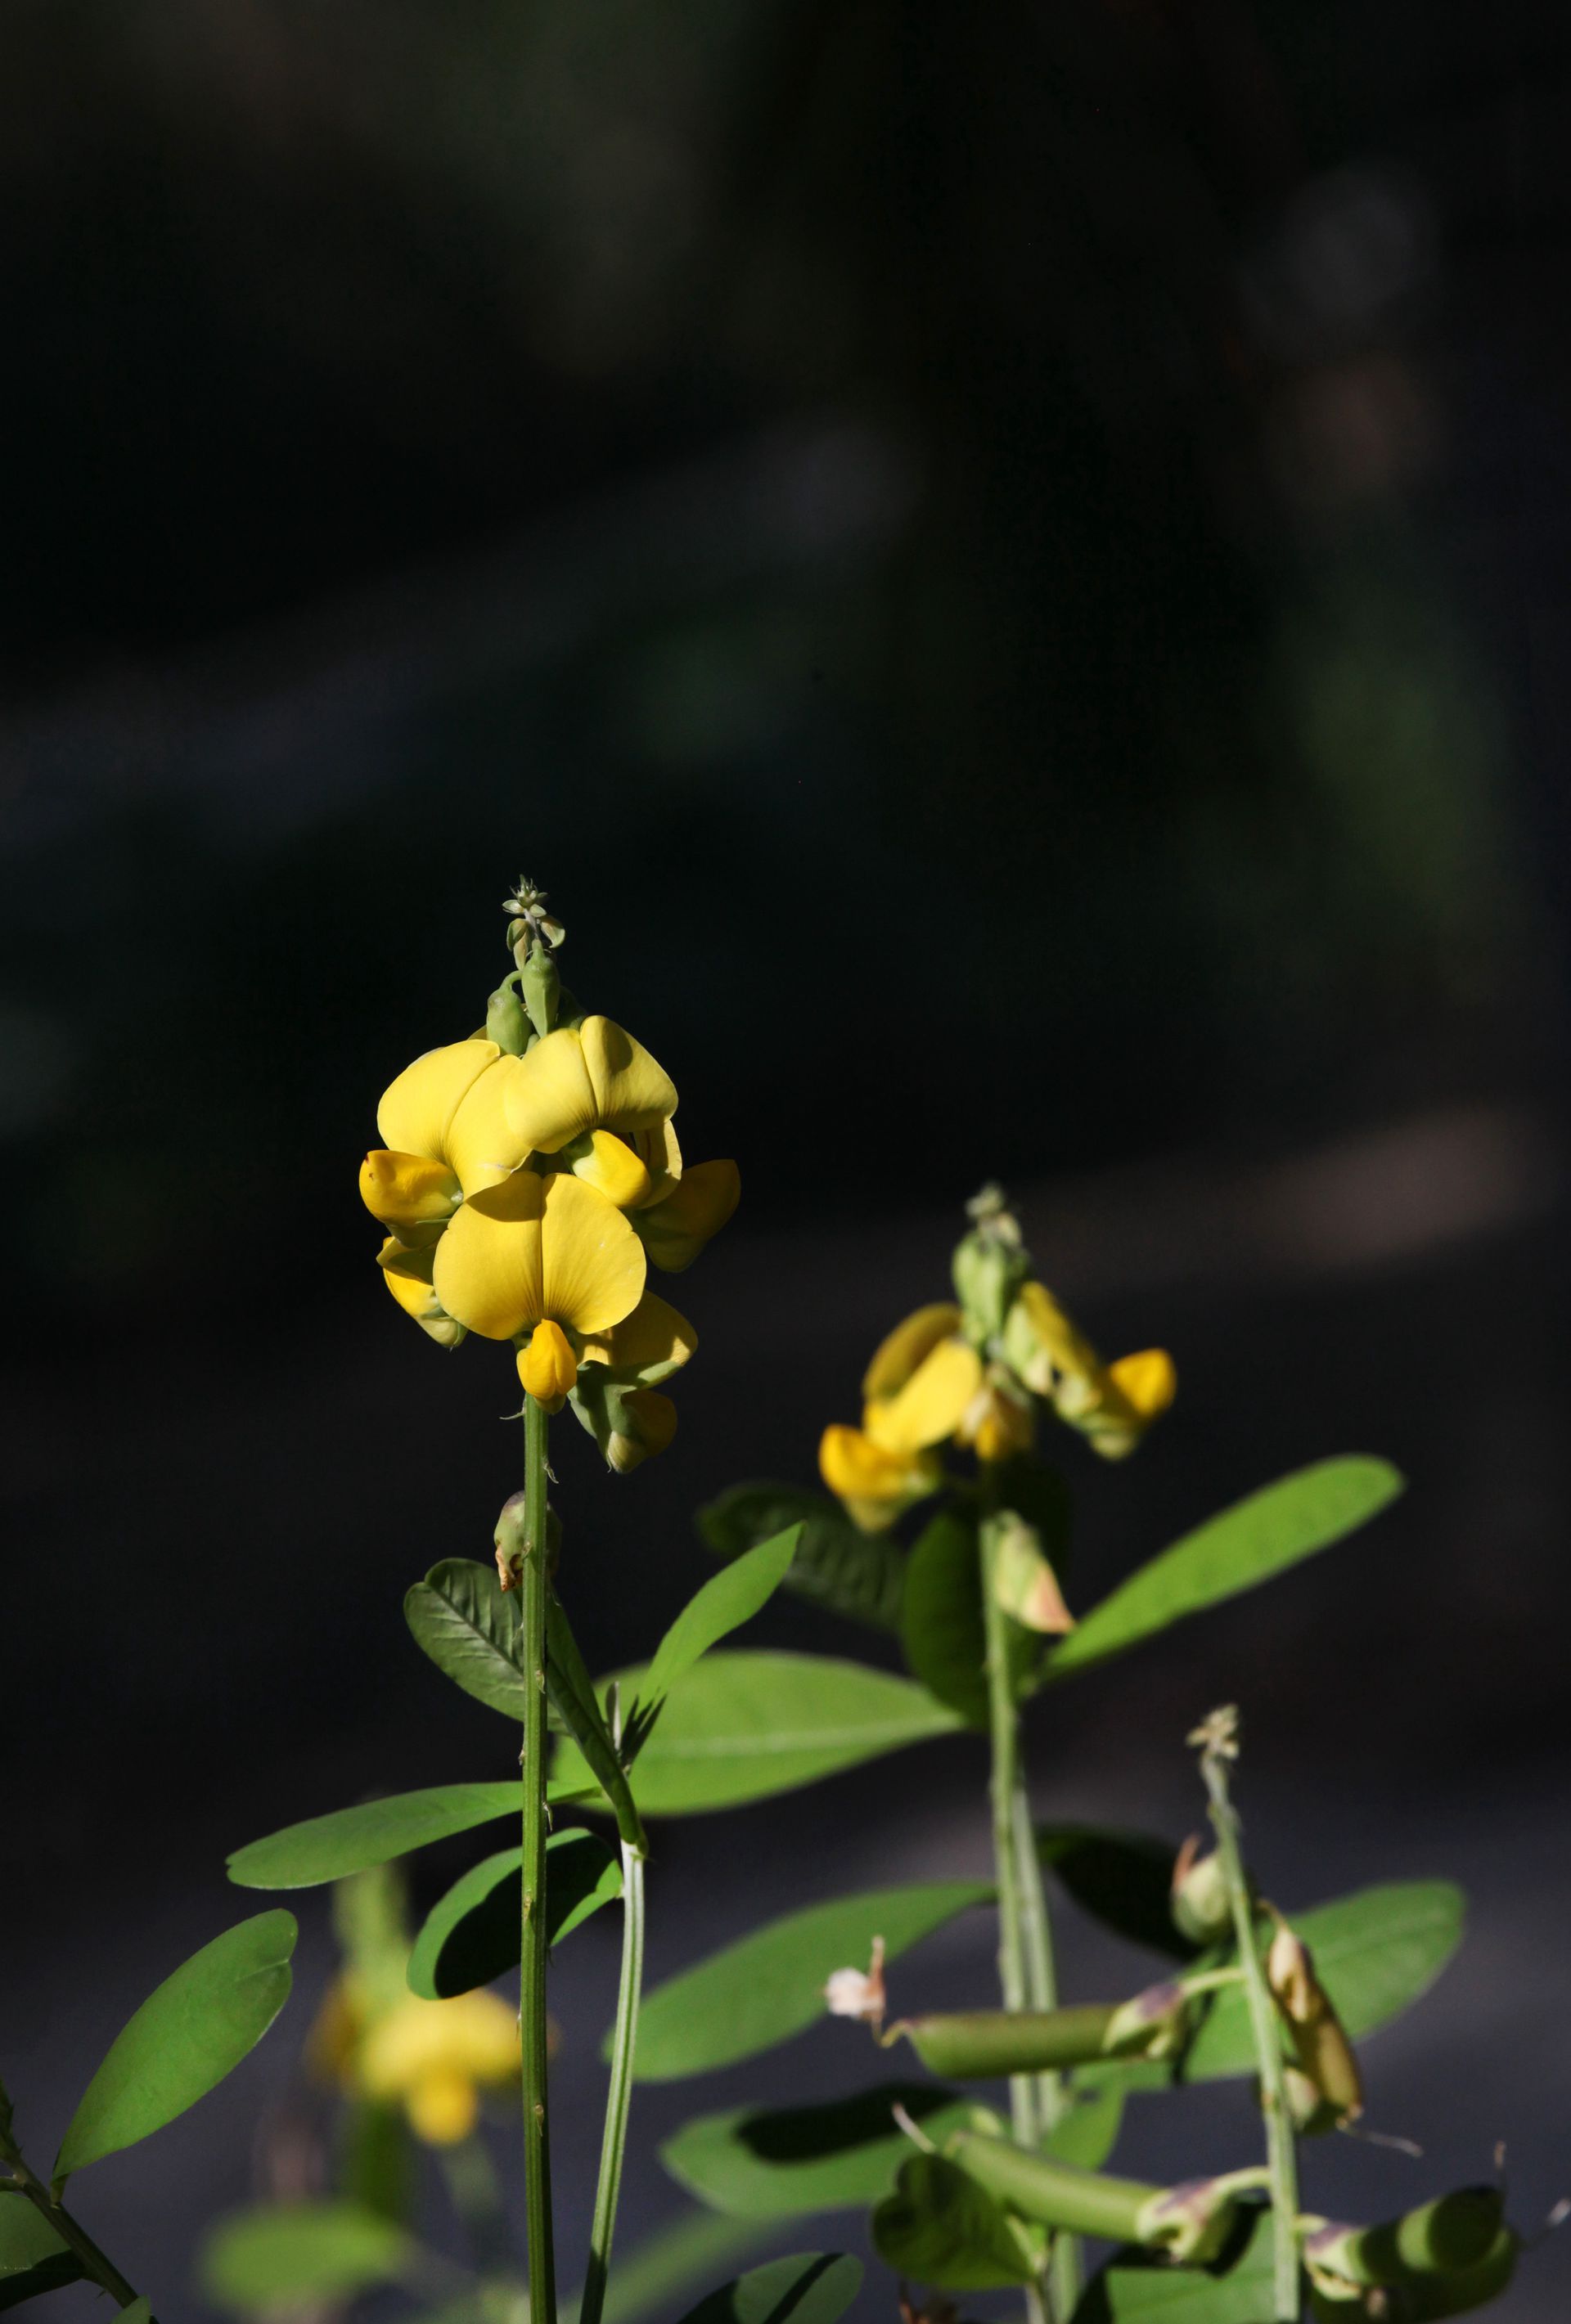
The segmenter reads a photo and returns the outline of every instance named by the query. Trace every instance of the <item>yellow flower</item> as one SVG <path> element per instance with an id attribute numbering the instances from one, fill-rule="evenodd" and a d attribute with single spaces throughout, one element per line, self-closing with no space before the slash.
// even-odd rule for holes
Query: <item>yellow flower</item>
<path id="1" fill-rule="evenodd" d="M 1029 1280 L 1017 1294 L 1005 1324 L 1003 1349 L 1012 1370 L 1032 1392 L 1051 1402 L 1060 1419 L 1085 1436 L 1094 1451 L 1107 1460 L 1123 1458 L 1134 1449 L 1152 1421 L 1171 1405 L 1177 1389 L 1176 1370 L 1166 1350 L 1147 1350 L 1106 1365 L 1041 1283 Z"/>
<path id="2" fill-rule="evenodd" d="M 932 1452 L 904 1453 L 878 1446 L 864 1431 L 846 1425 L 834 1424 L 825 1429 L 819 1449 L 819 1465 L 824 1480 L 861 1529 L 871 1533 L 887 1529 L 906 1508 L 937 1489 L 942 1480 L 941 1462 Z"/>
<path id="3" fill-rule="evenodd" d="M 512 1341 L 548 1320 L 580 1336 L 606 1332 L 633 1312 L 644 1289 L 645 1250 L 620 1210 L 570 1175 L 521 1170 L 466 1201 L 436 1246 L 433 1276 L 435 1292 L 446 1313 L 486 1338 Z"/>
<path id="4" fill-rule="evenodd" d="M 384 2011 L 374 2009 L 365 1981 L 351 1970 L 333 1988 L 312 2032 L 311 2054 L 317 2067 L 365 2098 L 401 2102 L 417 2135 L 430 2144 L 449 2144 L 466 2137 L 475 2126 L 481 2089 L 507 2088 L 520 2077 L 520 2043 L 515 2013 L 484 1987 L 448 2000 L 429 2001 L 406 1993 Z"/>

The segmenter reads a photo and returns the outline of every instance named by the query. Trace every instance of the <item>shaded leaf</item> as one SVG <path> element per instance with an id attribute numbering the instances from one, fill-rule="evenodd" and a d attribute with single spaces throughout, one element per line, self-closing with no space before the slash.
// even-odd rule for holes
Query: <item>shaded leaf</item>
<path id="1" fill-rule="evenodd" d="M 1345 1456 L 1317 1462 L 1259 1490 L 1187 1535 L 1140 1570 L 1090 1612 L 1051 1655 L 1045 1672 L 1049 1683 L 1104 1661 L 1199 1610 L 1243 1591 L 1342 1538 L 1372 1518 L 1403 1490 L 1403 1480 L 1387 1462 L 1367 1456 Z"/>
<path id="2" fill-rule="evenodd" d="M 1136 2318 L 1148 2324 L 1265 2324 L 1273 2312 L 1272 2279 L 1273 2237 L 1270 2215 L 1257 2210 L 1245 2215 L 1247 2240 L 1216 2269 L 1181 2268 L 1133 2247 L 1116 2253 L 1093 2279 L 1075 2310 L 1073 2324 L 1123 2324 Z"/>
<path id="3" fill-rule="evenodd" d="M 889 1536 L 862 1534 L 831 1497 L 785 1484 L 745 1482 L 727 1490 L 697 1514 L 699 1536 L 715 1555 L 729 1560 L 793 1523 L 803 1527 L 786 1579 L 786 1587 L 836 1613 L 879 1629 L 899 1631 L 906 1554 Z"/>
<path id="4" fill-rule="evenodd" d="M 222 2080 L 256 2045 L 288 1997 L 297 1925 L 291 1913 L 277 1909 L 255 1916 L 212 1941 L 173 1972 L 142 2006 L 118 2035 L 78 2105 L 54 2166 L 56 2180 L 144 2138 L 185 2111 Z"/>
<path id="5" fill-rule="evenodd" d="M 740 2261 L 770 2233 L 766 2224 L 731 2218 L 709 2210 L 689 2209 L 617 2255 L 606 2290 L 603 2324 L 636 2324 L 690 2292 L 693 2286 Z M 576 2303 L 569 2303 L 563 2313 L 571 2318 Z"/>
<path id="6" fill-rule="evenodd" d="M 1128 1940 L 1179 1959 L 1189 1959 L 1198 1950 L 1177 1930 L 1170 1911 L 1170 1886 L 1176 1850 L 1164 1840 L 1144 1834 L 1077 1824 L 1056 1824 L 1037 1829 L 1038 1853 L 1077 1904 L 1103 1923 Z"/>
<path id="7" fill-rule="evenodd" d="M 640 1687 L 627 1739 L 630 1758 L 642 1747 L 673 1684 L 720 1640 L 757 1614 L 781 1583 L 802 1529 L 797 1524 L 740 1554 L 725 1570 L 704 1584 L 665 1632 Z"/>
<path id="8" fill-rule="evenodd" d="M 824 2015 L 823 1987 L 836 1969 L 866 1964 L 874 1935 L 883 1936 L 891 1960 L 968 1907 L 992 1901 L 993 1889 L 981 1882 L 939 1882 L 870 1891 L 808 1906 L 757 1930 L 657 1987 L 643 2002 L 634 2072 L 640 2080 L 676 2080 L 746 2057 L 782 2042 Z"/>
<path id="9" fill-rule="evenodd" d="M 913 1683 L 847 1661 L 786 1653 L 743 1652 L 709 1654 L 685 1674 L 670 1694 L 658 1728 L 637 1762 L 637 1798 L 646 1815 L 706 1812 L 785 1792 L 930 1736 L 954 1731 L 957 1720 Z M 580 1755 L 564 1741 L 555 1762 L 558 1783 L 567 1791 L 580 1794 L 588 1777 Z M 624 1693 L 636 1691 L 642 1670 L 621 1674 Z"/>
<path id="10" fill-rule="evenodd" d="M 520 1965 L 522 1928 L 522 1847 L 515 1846 L 488 1857 L 460 1877 L 428 1914 L 411 1951 L 406 1976 L 411 1990 L 428 1999 L 448 1998 L 488 1984 Z M 548 1942 L 554 1944 L 622 1892 L 621 1863 L 614 1850 L 596 1834 L 571 1829 L 553 1832 L 547 1840 L 546 1904 Z"/>
<path id="11" fill-rule="evenodd" d="M 767 2219 L 867 2206 L 892 2190 L 900 2166 L 911 2153 L 910 2141 L 897 2126 L 891 2109 L 898 2103 L 937 2142 L 977 2116 L 973 2103 L 936 2083 L 889 2083 L 847 2098 L 780 2111 L 742 2107 L 692 2120 L 660 2148 L 660 2160 L 671 2177 L 702 2201 L 732 2215 Z"/>
<path id="12" fill-rule="evenodd" d="M 646 1850 L 645 1836 L 623 1763 L 562 1604 L 553 1590 L 548 1595 L 546 1619 L 546 1678 L 551 1702 L 615 1814 L 622 1840 L 642 1856 Z"/>
<path id="13" fill-rule="evenodd" d="M 517 1779 L 433 1786 L 368 1802 L 298 1822 L 229 1855 L 228 1876 L 237 1885 L 265 1889 L 304 1887 L 332 1881 L 375 1867 L 451 1835 L 521 1812 L 521 1784 Z"/>
<path id="14" fill-rule="evenodd" d="M 769 2262 L 709 2294 L 682 2319 L 682 2324 L 835 2324 L 857 2295 L 864 2272 L 860 2261 L 841 2255 L 800 2255 Z"/>
<path id="15" fill-rule="evenodd" d="M 1356 2041 L 1391 2020 L 1418 1999 L 1436 1979 L 1461 1940 L 1465 1899 L 1454 1885 L 1439 1881 L 1378 1885 L 1291 1917 L 1291 1923 L 1313 1953 L 1316 1970 L 1349 2036 Z M 1213 2079 L 1254 2071 L 1254 2055 L 1243 1990 L 1232 1987 L 1215 1996 L 1181 2064 L 1183 2080 Z"/>
<path id="16" fill-rule="evenodd" d="M 85 2273 L 78 2259 L 32 2200 L 13 2188 L 0 2185 L 0 2311 L 81 2279 Z"/>
<path id="17" fill-rule="evenodd" d="M 872 2240 L 879 2255 L 899 2274 L 947 2290 L 977 2292 L 1034 2282 L 1041 2268 L 1046 2238 L 1039 2232 L 1012 2218 L 989 2193 L 942 2155 L 912 2154 L 901 2168 L 895 2191 L 877 2204 L 871 2219 Z"/>
<path id="18" fill-rule="evenodd" d="M 1067 2108 L 1042 2142 L 1044 2151 L 1055 2160 L 1088 2171 L 1100 2171 L 1114 2152 L 1121 2127 L 1127 2085 L 1115 2075 L 1098 2079 L 1089 2074 L 1076 2077 L 1067 2087 Z"/>
<path id="19" fill-rule="evenodd" d="M 416 2250 L 405 2229 L 374 2212 L 342 2200 L 281 2204 L 241 2212 L 218 2224 L 208 2237 L 201 2260 L 200 2277 L 204 2295 L 217 2306 L 245 2314 L 309 2303 L 346 2301 L 375 2286 L 398 2281 Z"/>
<path id="20" fill-rule="evenodd" d="M 441 1561 L 405 1593 L 404 1610 L 410 1630 L 424 1652 L 463 1692 L 521 1724 L 527 1715 L 528 1684 L 516 1655 L 520 1631 L 515 1593 L 503 1593 L 495 1567 L 464 1559 Z"/>
<path id="21" fill-rule="evenodd" d="M 926 1526 L 910 1554 L 902 1606 L 901 1643 L 908 1666 L 923 1685 L 972 1729 L 985 1732 L 990 1719 L 978 1527 L 975 1512 L 956 1507 L 943 1510 Z"/>

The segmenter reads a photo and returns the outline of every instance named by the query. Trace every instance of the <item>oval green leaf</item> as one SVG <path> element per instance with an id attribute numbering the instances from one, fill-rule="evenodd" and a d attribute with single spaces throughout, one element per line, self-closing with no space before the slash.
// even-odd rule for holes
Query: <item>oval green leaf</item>
<path id="1" fill-rule="evenodd" d="M 910 1670 L 933 1695 L 973 1730 L 987 1730 L 989 1702 L 977 1527 L 974 1512 L 954 1508 L 942 1511 L 926 1526 L 910 1553 L 901 1617 L 901 1645 Z"/>
<path id="2" fill-rule="evenodd" d="M 515 1656 L 519 1627 L 515 1592 L 503 1592 L 495 1568 L 466 1559 L 442 1560 L 405 1594 L 404 1611 L 411 1632 L 428 1656 L 467 1694 L 522 1724 L 527 1712 L 529 1685 Z"/>
<path id="3" fill-rule="evenodd" d="M 365 1803 L 300 1821 L 234 1852 L 227 1859 L 228 1877 L 235 1884 L 259 1889 L 286 1889 L 320 1885 L 375 1867 L 447 1837 L 520 1812 L 522 1794 L 518 1779 L 434 1786 Z"/>
<path id="4" fill-rule="evenodd" d="M 943 1882 L 876 1890 L 813 1904 L 766 1925 L 670 1979 L 646 1997 L 641 2017 L 634 2073 L 640 2081 L 679 2079 L 755 2054 L 790 2037 L 824 2015 L 823 1988 L 831 1973 L 845 1966 L 865 1967 L 875 1935 L 883 1938 L 891 1960 L 969 1907 L 990 1902 L 994 1892 L 984 1882 Z"/>
<path id="5" fill-rule="evenodd" d="M 864 2272 L 860 2261 L 843 2255 L 799 2255 L 771 2262 L 741 2276 L 704 2298 L 682 2320 L 682 2324 L 836 2324 L 857 2295 Z"/>
<path id="6" fill-rule="evenodd" d="M 250 1919 L 205 1945 L 159 1987 L 125 2026 L 94 2076 L 67 2130 L 54 2169 L 57 2180 L 151 2135 L 185 2111 L 221 2081 L 259 2042 L 288 1997 L 297 1925 L 291 1913 L 275 1909 Z"/>
<path id="7" fill-rule="evenodd" d="M 896 2190 L 877 2205 L 870 2220 L 873 2243 L 882 2259 L 900 2274 L 948 2290 L 970 2292 L 1003 2288 L 1035 2281 L 1044 2262 L 1045 2236 L 1012 2218 L 987 2192 L 942 2155 L 916 2153 L 901 2167 Z"/>
<path id="8" fill-rule="evenodd" d="M 899 1631 L 906 1554 L 888 1535 L 864 1535 L 829 1497 L 781 1483 L 758 1482 L 735 1486 L 698 1513 L 698 1529 L 707 1547 L 716 1556 L 729 1560 L 794 1523 L 802 1528 L 785 1582 L 789 1590 L 835 1612 L 878 1629 Z"/>
<path id="9" fill-rule="evenodd" d="M 1091 2282 L 1075 2310 L 1073 2324 L 1262 2324 L 1273 2311 L 1272 2289 L 1273 2231 L 1270 2216 L 1262 2211 L 1247 2215 L 1247 2239 L 1220 2271 L 1176 2267 L 1159 2256 L 1133 2247 L 1116 2253 Z"/>
<path id="10" fill-rule="evenodd" d="M 200 2273 L 203 2292 L 214 2305 L 244 2315 L 286 2308 L 347 2301 L 377 2286 L 396 2282 L 406 2270 L 416 2248 L 403 2228 L 374 2212 L 345 2200 L 325 2200 L 263 2207 L 233 2216 L 215 2227 L 203 2253 Z"/>
<path id="11" fill-rule="evenodd" d="M 1113 2153 L 1120 2133 L 1127 2086 L 1114 2076 L 1099 2080 L 1088 2074 L 1073 2078 L 1067 2091 L 1067 2107 L 1042 2142 L 1044 2151 L 1055 2160 L 1088 2171 L 1100 2171 Z"/>
<path id="12" fill-rule="evenodd" d="M 1035 1836 L 1040 1861 L 1051 1868 L 1074 1901 L 1104 1925 L 1132 1941 L 1178 1959 L 1189 1959 L 1198 1949 L 1182 1936 L 1172 1919 L 1170 1902 L 1171 1876 L 1177 1852 L 1169 1843 L 1146 1834 L 1084 1825 L 1062 1824 L 1040 1827 Z"/>
<path id="13" fill-rule="evenodd" d="M 0 2311 L 81 2279 L 85 2273 L 79 2260 L 32 2202 L 17 2190 L 0 2182 Z"/>
<path id="14" fill-rule="evenodd" d="M 407 1978 L 411 1990 L 428 1999 L 448 1998 L 491 1983 L 519 1965 L 521 1952 L 522 1848 L 515 1846 L 490 1856 L 467 1872 L 432 1908 L 418 1935 L 409 1959 Z M 556 1943 L 622 1892 L 622 1872 L 617 1856 L 601 1837 L 585 1831 L 566 1830 L 554 1832 L 547 1841 L 546 1904 L 549 1944 Z"/>
<path id="15" fill-rule="evenodd" d="M 744 2107 L 693 2119 L 661 2147 L 660 2159 L 670 2175 L 699 2200 L 728 2215 L 763 2220 L 866 2207 L 892 2190 L 900 2168 L 911 2153 L 910 2141 L 893 2121 L 892 2108 L 898 2104 L 938 2144 L 952 2129 L 971 2125 L 978 2113 L 973 2103 L 936 2083 L 887 2083 L 852 2097 L 774 2112 Z"/>
<path id="16" fill-rule="evenodd" d="M 756 1615 L 779 1587 L 790 1566 L 802 1527 L 796 1524 L 740 1554 L 727 1568 L 703 1585 L 666 1631 L 642 1680 L 631 1717 L 630 1750 L 640 1749 L 673 1685 L 719 1641 Z"/>
<path id="17" fill-rule="evenodd" d="M 1403 1491 L 1403 1479 L 1387 1462 L 1368 1456 L 1348 1456 L 1319 1462 L 1261 1489 L 1187 1535 L 1144 1566 L 1092 1610 L 1052 1653 L 1045 1673 L 1049 1683 L 1098 1664 L 1200 1610 L 1249 1589 L 1346 1536 L 1368 1521 Z"/>
<path id="18" fill-rule="evenodd" d="M 1313 1953 L 1316 1969 L 1351 2039 L 1357 2041 L 1389 2022 L 1417 2000 L 1437 1978 L 1461 1940 L 1465 1910 L 1463 1892 L 1448 1882 L 1379 1885 L 1291 1917 L 1292 1925 Z M 1254 2054 L 1243 1992 L 1233 1988 L 1216 1996 L 1181 2064 L 1182 2080 L 1203 2080 L 1249 2073 L 1254 2070 Z"/>
<path id="19" fill-rule="evenodd" d="M 671 1690 L 659 1725 L 637 1763 L 636 1796 L 644 1815 L 707 1812 L 786 1792 L 921 1739 L 956 1729 L 957 1719 L 913 1683 L 849 1661 L 788 1653 L 740 1651 L 708 1655 Z M 579 1794 L 591 1779 L 578 1751 L 564 1740 L 555 1761 L 556 1780 L 564 1790 Z M 636 1692 L 642 1670 L 621 1674 L 624 1700 Z"/>

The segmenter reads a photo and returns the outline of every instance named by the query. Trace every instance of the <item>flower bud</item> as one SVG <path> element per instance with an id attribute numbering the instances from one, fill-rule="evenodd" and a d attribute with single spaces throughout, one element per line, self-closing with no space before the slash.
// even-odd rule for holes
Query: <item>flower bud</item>
<path id="1" fill-rule="evenodd" d="M 877 2027 L 881 2024 L 888 2003 L 883 1975 L 885 1948 L 882 1936 L 873 1938 L 869 1969 L 865 1973 L 850 1966 L 832 1972 L 822 1991 L 829 2015 L 856 2019 Z"/>
<path id="2" fill-rule="evenodd" d="M 1025 1275 L 1027 1263 L 1018 1246 L 984 1223 L 962 1239 L 955 1250 L 952 1267 L 955 1289 L 961 1306 L 967 1336 L 979 1345 L 1002 1334 L 1010 1305 Z"/>
<path id="3" fill-rule="evenodd" d="M 605 1365 L 587 1362 L 578 1367 L 577 1380 L 569 1393 L 576 1416 L 599 1446 L 610 1470 L 625 1474 L 670 1444 L 677 1427 L 677 1410 L 670 1399 L 652 1388 L 624 1388 L 610 1381 Z"/>
<path id="4" fill-rule="evenodd" d="M 998 1519 L 993 1540 L 993 1586 L 997 1601 L 1006 1613 L 1023 1627 L 1044 1636 L 1062 1636 L 1075 1628 L 1075 1619 L 1066 1604 L 1051 1564 L 1042 1552 L 1037 1532 L 1011 1511 Z"/>
<path id="5" fill-rule="evenodd" d="M 522 967 L 520 982 L 523 1004 L 535 1032 L 542 1038 L 555 1028 L 560 989 L 559 976 L 552 955 L 542 939 L 532 942 Z"/>
<path id="6" fill-rule="evenodd" d="M 1202 1858 L 1198 1836 L 1191 1835 L 1184 1843 L 1174 1863 L 1171 1889 L 1171 1914 L 1178 1931 L 1197 1946 L 1209 1946 L 1221 1941 L 1231 1931 L 1232 1916 L 1224 1873 L 1216 1851 Z"/>
<path id="7" fill-rule="evenodd" d="M 550 1415 L 560 1410 L 578 1377 L 578 1362 L 561 1325 L 548 1318 L 537 1324 L 527 1346 L 517 1354 L 517 1369 L 523 1389 Z"/>
<path id="8" fill-rule="evenodd" d="M 494 1534 L 495 1561 L 504 1594 L 519 1585 L 526 1545 L 527 1493 L 520 1489 L 504 1503 Z M 548 1504 L 546 1526 L 546 1560 L 548 1575 L 554 1575 L 559 1563 L 562 1527 L 557 1511 Z"/>
<path id="9" fill-rule="evenodd" d="M 517 973 L 506 979 L 488 998 L 484 1036 L 495 1043 L 505 1055 L 522 1056 L 529 1044 L 531 1029 L 517 989 Z"/>
<path id="10" fill-rule="evenodd" d="M 1331 2001 L 1317 1978 L 1309 1950 L 1279 1914 L 1266 1960 L 1266 1980 L 1289 2028 L 1297 2071 L 1319 2098 L 1327 2116 L 1326 2127 L 1358 2118 L 1363 2108 L 1362 2080 L 1356 2057 Z M 1303 2127 L 1318 2126 L 1316 2109 L 1311 2109 Z M 1302 2108 L 1308 2093 L 1299 2090 L 1295 2112 Z"/>

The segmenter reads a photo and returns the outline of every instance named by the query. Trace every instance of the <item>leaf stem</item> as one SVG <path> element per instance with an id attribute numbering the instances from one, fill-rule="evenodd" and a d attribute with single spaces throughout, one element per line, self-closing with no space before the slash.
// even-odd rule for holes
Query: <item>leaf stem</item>
<path id="1" fill-rule="evenodd" d="M 12 2133 L 10 2104 L 0 2086 L 0 2161 L 8 2166 L 13 2182 L 78 2258 L 88 2278 L 111 2293 L 122 2310 L 134 2305 L 138 2296 L 132 2286 L 71 2215 L 31 2169 Z"/>
<path id="2" fill-rule="evenodd" d="M 1224 1715 L 1216 1712 L 1196 1735 L 1205 1742 L 1200 1761 L 1233 1920 L 1259 2072 L 1260 2099 L 1266 2135 L 1267 2170 L 1274 2240 L 1272 2313 L 1276 2324 L 1298 2324 L 1301 2308 L 1298 2231 L 1298 2199 L 1296 2141 L 1287 2098 L 1283 2057 L 1277 2015 L 1260 1957 L 1253 1904 L 1242 1858 L 1240 1821 L 1229 1796 L 1228 1761 L 1237 1754 L 1233 1725 L 1218 1726 Z"/>
<path id="3" fill-rule="evenodd" d="M 525 1395 L 525 1511 L 521 1577 L 523 1666 L 527 1682 L 522 1774 L 522 1890 L 520 2000 L 528 2276 L 532 2324 L 556 2324 L 549 2136 L 546 1996 L 547 1936 L 545 1894 L 547 1693 L 545 1668 L 547 1592 L 547 1414 L 533 1395 Z"/>
<path id="4" fill-rule="evenodd" d="M 622 1845 L 624 1938 L 610 2076 L 589 2256 L 578 2324 L 600 2324 L 626 2143 L 638 2021 L 642 1995 L 644 1936 L 644 1858 L 624 1841 Z"/>

